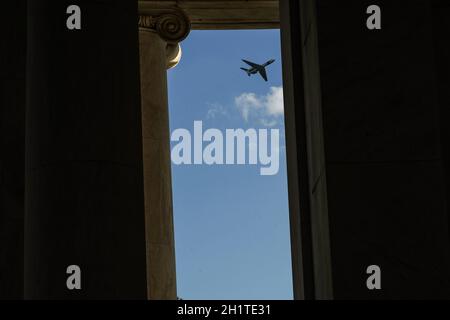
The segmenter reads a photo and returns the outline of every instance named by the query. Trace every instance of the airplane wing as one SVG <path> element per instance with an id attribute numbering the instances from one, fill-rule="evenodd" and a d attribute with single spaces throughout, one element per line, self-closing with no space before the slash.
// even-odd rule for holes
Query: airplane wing
<path id="1" fill-rule="evenodd" d="M 260 68 L 258 68 L 258 71 L 262 77 L 266 82 L 268 81 L 266 71 L 264 67 Z"/>
<path id="2" fill-rule="evenodd" d="M 252 67 L 257 68 L 257 69 L 261 67 L 261 66 L 255 63 L 242 59 L 242 61 L 251 66 Z"/>

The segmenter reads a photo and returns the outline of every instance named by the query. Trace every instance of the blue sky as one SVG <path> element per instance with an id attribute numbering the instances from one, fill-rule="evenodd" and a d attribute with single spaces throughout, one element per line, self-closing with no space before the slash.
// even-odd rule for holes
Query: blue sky
<path id="1" fill-rule="evenodd" d="M 172 165 L 178 295 L 184 299 L 292 299 L 292 286 L 287 191 L 282 104 L 282 81 L 279 30 L 261 30 L 241 31 L 193 31 L 182 44 L 183 56 L 179 65 L 168 72 L 170 120 L 171 131 L 181 127 L 193 131 L 193 121 L 202 120 L 204 128 L 231 129 L 244 128 L 280 128 L 280 169 L 278 174 L 271 176 L 261 176 L 257 165 Z M 246 67 L 241 58 L 261 64 L 272 58 L 277 60 L 267 68 L 269 81 L 265 83 L 259 75 L 248 77 L 239 67 Z"/>

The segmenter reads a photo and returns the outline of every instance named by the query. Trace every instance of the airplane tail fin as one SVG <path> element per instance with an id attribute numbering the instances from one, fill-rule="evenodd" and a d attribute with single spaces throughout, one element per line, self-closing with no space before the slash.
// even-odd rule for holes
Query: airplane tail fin
<path id="1" fill-rule="evenodd" d="M 250 75 L 250 73 L 248 69 L 241 67 L 240 69 L 246 72 L 249 77 Z"/>

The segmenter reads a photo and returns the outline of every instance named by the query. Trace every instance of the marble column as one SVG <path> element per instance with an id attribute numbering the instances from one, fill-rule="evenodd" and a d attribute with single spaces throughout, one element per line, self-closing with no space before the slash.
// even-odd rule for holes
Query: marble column
<path id="1" fill-rule="evenodd" d="M 0 71 L 2 69 L 0 103 L 0 300 L 11 299 L 21 299 L 23 295 L 23 240 L 24 206 L 24 156 L 25 148 L 24 143 L 25 123 L 26 87 L 27 16 L 23 14 L 27 9 L 27 0 L 19 0 L 3 9 L 9 14 L 3 16 L 0 22 L 0 35 L 2 42 L 0 53 Z"/>
<path id="2" fill-rule="evenodd" d="M 181 51 L 178 43 L 188 35 L 190 27 L 189 19 L 179 10 L 159 10 L 140 16 L 139 25 L 141 92 L 142 124 L 144 173 L 145 215 L 147 254 L 147 289 L 148 299 L 154 300 L 165 299 L 176 299 L 176 279 L 174 235 L 172 204 L 171 170 L 167 86 L 167 69 L 176 66 L 181 56 Z"/>
<path id="3" fill-rule="evenodd" d="M 137 24 L 137 3 L 129 0 L 83 2 L 84 18 L 81 31 L 68 30 L 63 19 L 67 8 L 65 2 L 42 0 L 28 2 L 27 18 L 28 30 L 27 96 L 26 119 L 25 223 L 24 232 L 24 297 L 28 299 L 146 299 L 146 266 L 145 247 L 141 112 L 139 93 L 139 65 Z M 80 266 L 80 290 L 67 287 L 68 267 L 72 265 Z"/>
<path id="4" fill-rule="evenodd" d="M 418 0 L 412 5 L 407 1 L 377 1 L 382 10 L 382 30 L 370 30 L 364 26 L 363 14 L 373 1 L 365 0 L 342 6 L 337 2 L 305 0 L 282 0 L 281 7 L 287 162 L 293 235 L 292 248 L 299 253 L 293 256 L 296 298 L 317 299 L 448 299 L 450 295 L 450 255 L 448 221 L 448 159 L 446 155 L 450 134 L 447 130 L 449 115 L 446 95 L 440 96 L 439 91 L 446 86 L 448 75 L 445 40 L 441 30 L 446 30 L 442 24 L 447 5 L 427 0 Z M 368 290 L 366 269 L 373 264 L 381 268 L 381 290 Z"/>

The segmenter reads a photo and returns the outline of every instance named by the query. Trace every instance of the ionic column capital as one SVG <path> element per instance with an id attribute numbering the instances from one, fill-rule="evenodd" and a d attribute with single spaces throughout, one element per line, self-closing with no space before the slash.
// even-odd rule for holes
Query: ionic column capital
<path id="1" fill-rule="evenodd" d="M 175 8 L 155 8 L 139 15 L 139 28 L 151 30 L 157 32 L 160 37 L 169 44 L 177 44 L 186 38 L 190 32 L 191 26 L 189 18 L 182 10 Z"/>

